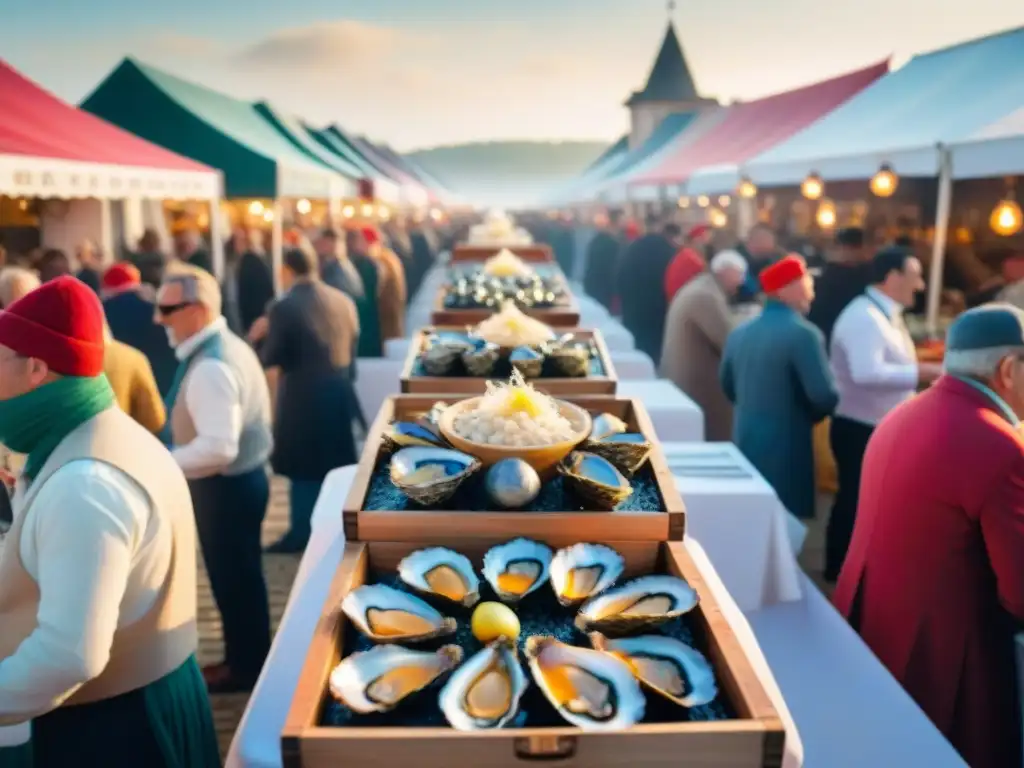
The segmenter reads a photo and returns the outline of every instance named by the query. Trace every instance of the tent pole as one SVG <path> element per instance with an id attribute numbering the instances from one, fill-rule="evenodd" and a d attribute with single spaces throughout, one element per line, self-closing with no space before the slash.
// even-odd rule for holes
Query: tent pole
<path id="1" fill-rule="evenodd" d="M 221 208 L 221 199 L 219 194 L 208 200 L 209 210 L 209 224 L 211 257 L 214 274 L 218 281 L 223 281 L 225 274 L 224 238 L 223 227 L 223 214 Z"/>
<path id="2" fill-rule="evenodd" d="M 938 318 L 943 282 L 944 265 L 948 228 L 951 210 L 952 182 L 952 157 L 949 149 L 940 144 L 938 148 L 939 174 L 937 207 L 928 287 L 926 325 L 929 336 L 933 338 L 938 335 Z"/>
<path id="3" fill-rule="evenodd" d="M 282 292 L 281 276 L 283 263 L 283 213 L 284 207 L 280 198 L 275 198 L 272 203 L 273 216 L 271 234 L 271 257 L 275 294 L 279 296 Z"/>

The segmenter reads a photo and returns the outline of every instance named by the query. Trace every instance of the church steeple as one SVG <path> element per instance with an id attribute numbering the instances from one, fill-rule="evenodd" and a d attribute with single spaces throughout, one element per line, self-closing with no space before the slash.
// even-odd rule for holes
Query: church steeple
<path id="1" fill-rule="evenodd" d="M 701 100 L 677 35 L 674 25 L 670 19 L 662 44 L 651 71 L 644 89 L 633 93 L 625 105 L 631 107 L 639 103 L 656 101 L 663 102 L 696 102 Z"/>

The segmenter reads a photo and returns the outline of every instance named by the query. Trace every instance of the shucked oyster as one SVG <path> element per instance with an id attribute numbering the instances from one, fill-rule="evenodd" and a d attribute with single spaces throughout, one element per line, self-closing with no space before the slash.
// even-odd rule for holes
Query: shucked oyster
<path id="1" fill-rule="evenodd" d="M 558 466 L 558 470 L 569 490 L 591 504 L 598 509 L 611 510 L 624 501 L 633 493 L 632 483 L 609 460 L 596 454 L 583 451 L 576 451 L 569 454 Z"/>
<path id="2" fill-rule="evenodd" d="M 461 663 L 464 653 L 458 645 L 446 645 L 435 651 L 416 651 L 393 645 L 381 645 L 364 652 L 352 654 L 345 659 L 330 673 L 329 686 L 332 695 L 351 710 L 358 713 L 382 712 L 391 710 L 407 697 L 423 689 Z"/>
<path id="3" fill-rule="evenodd" d="M 503 544 L 493 547 L 485 555 L 483 561 L 483 574 L 501 601 L 508 603 L 515 603 L 541 586 L 547 579 L 553 551 L 544 544 L 524 538 L 518 538 Z"/>
<path id="4" fill-rule="evenodd" d="M 514 718 L 518 710 L 520 700 L 527 688 L 528 682 L 519 662 L 514 644 L 503 638 L 492 643 L 466 661 L 449 679 L 440 693 L 439 704 L 450 725 L 458 731 L 471 731 L 503 727 Z"/>
<path id="5" fill-rule="evenodd" d="M 642 719 L 645 709 L 645 699 L 630 667 L 620 658 L 611 654 L 564 644 L 552 637 L 534 636 L 527 639 L 525 651 L 533 677 L 549 701 L 568 722 L 586 731 L 618 730 L 630 727 Z"/>
<path id="6" fill-rule="evenodd" d="M 483 466 L 479 460 L 466 454 L 450 449 L 417 446 L 402 449 L 395 453 L 390 462 L 390 477 L 395 486 L 413 500 L 423 505 L 437 504 L 450 498 L 464 481 Z"/>
<path id="7" fill-rule="evenodd" d="M 621 419 L 609 413 L 605 413 L 594 417 L 592 429 L 589 438 L 591 440 L 600 440 L 612 435 L 628 432 L 628 425 Z"/>
<path id="8" fill-rule="evenodd" d="M 652 575 L 639 578 L 609 590 L 587 601 L 581 608 L 575 620 L 576 626 L 583 632 L 594 630 L 617 634 L 655 627 L 691 611 L 700 602 L 696 592 L 684 579 L 667 575 Z"/>
<path id="9" fill-rule="evenodd" d="M 544 360 L 544 356 L 533 348 L 522 346 L 513 349 L 509 356 L 509 361 L 513 369 L 517 371 L 526 379 L 534 379 L 541 376 Z"/>
<path id="10" fill-rule="evenodd" d="M 549 348 L 546 353 L 546 360 L 554 375 L 572 378 L 582 378 L 588 375 L 590 367 L 590 352 L 584 347 L 576 345 L 566 345 Z"/>
<path id="11" fill-rule="evenodd" d="M 626 476 L 631 477 L 648 461 L 653 445 L 640 433 L 616 433 L 596 440 L 590 439 L 582 446 L 586 451 L 606 459 L 610 462 Z"/>
<path id="12" fill-rule="evenodd" d="M 469 559 L 459 553 L 443 547 L 432 547 L 413 552 L 404 558 L 398 565 L 398 573 L 402 581 L 414 589 L 425 594 L 438 596 L 467 607 L 474 606 L 479 599 L 479 580 Z"/>
<path id="13" fill-rule="evenodd" d="M 437 340 L 429 343 L 428 347 L 421 353 L 420 359 L 425 373 L 430 376 L 446 376 L 452 373 L 459 358 L 468 345 L 456 344 Z"/>
<path id="14" fill-rule="evenodd" d="M 393 422 L 385 428 L 382 435 L 385 451 L 391 453 L 406 447 L 444 447 L 444 442 L 438 434 L 424 425 L 413 422 Z"/>
<path id="15" fill-rule="evenodd" d="M 492 373 L 500 357 L 500 348 L 496 345 L 487 342 L 483 342 L 467 350 L 462 353 L 462 360 L 468 374 L 477 377 L 487 377 Z"/>
<path id="16" fill-rule="evenodd" d="M 550 563 L 550 580 L 556 596 L 560 603 L 565 606 L 576 604 L 596 595 L 611 586 L 622 574 L 625 562 L 621 555 L 609 547 L 599 544 L 579 543 L 558 551 Z"/>
<path id="17" fill-rule="evenodd" d="M 379 643 L 397 643 L 422 641 L 455 633 L 457 625 L 454 619 L 446 617 L 421 599 L 405 592 L 383 585 L 364 585 L 347 594 L 342 603 L 342 610 L 362 634 Z"/>
<path id="18" fill-rule="evenodd" d="M 624 660 L 642 684 L 681 706 L 692 707 L 709 704 L 718 694 L 713 670 L 703 655 L 688 645 L 676 639 L 660 635 L 652 635 L 618 639 L 609 639 L 594 631 L 589 637 L 595 649 L 608 652 Z"/>

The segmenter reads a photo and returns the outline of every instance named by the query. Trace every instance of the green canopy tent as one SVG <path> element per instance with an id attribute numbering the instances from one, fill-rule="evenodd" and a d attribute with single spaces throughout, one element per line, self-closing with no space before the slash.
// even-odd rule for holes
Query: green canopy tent
<path id="1" fill-rule="evenodd" d="M 397 185 L 389 178 L 382 173 L 355 148 L 341 140 L 338 135 L 327 129 L 319 130 L 303 123 L 304 130 L 325 149 L 359 168 L 365 178 L 373 182 L 376 195 L 386 202 L 397 203 L 399 199 L 399 193 Z"/>

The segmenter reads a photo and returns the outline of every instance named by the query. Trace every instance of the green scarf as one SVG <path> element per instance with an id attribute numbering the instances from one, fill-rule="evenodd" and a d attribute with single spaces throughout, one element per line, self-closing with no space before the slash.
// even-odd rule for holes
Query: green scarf
<path id="1" fill-rule="evenodd" d="M 93 377 L 63 377 L 24 394 L 5 401 L 0 401 L 0 442 L 16 453 L 27 454 L 24 474 L 27 480 L 33 479 L 59 444 L 69 433 L 113 404 L 114 394 L 105 375 Z"/>

